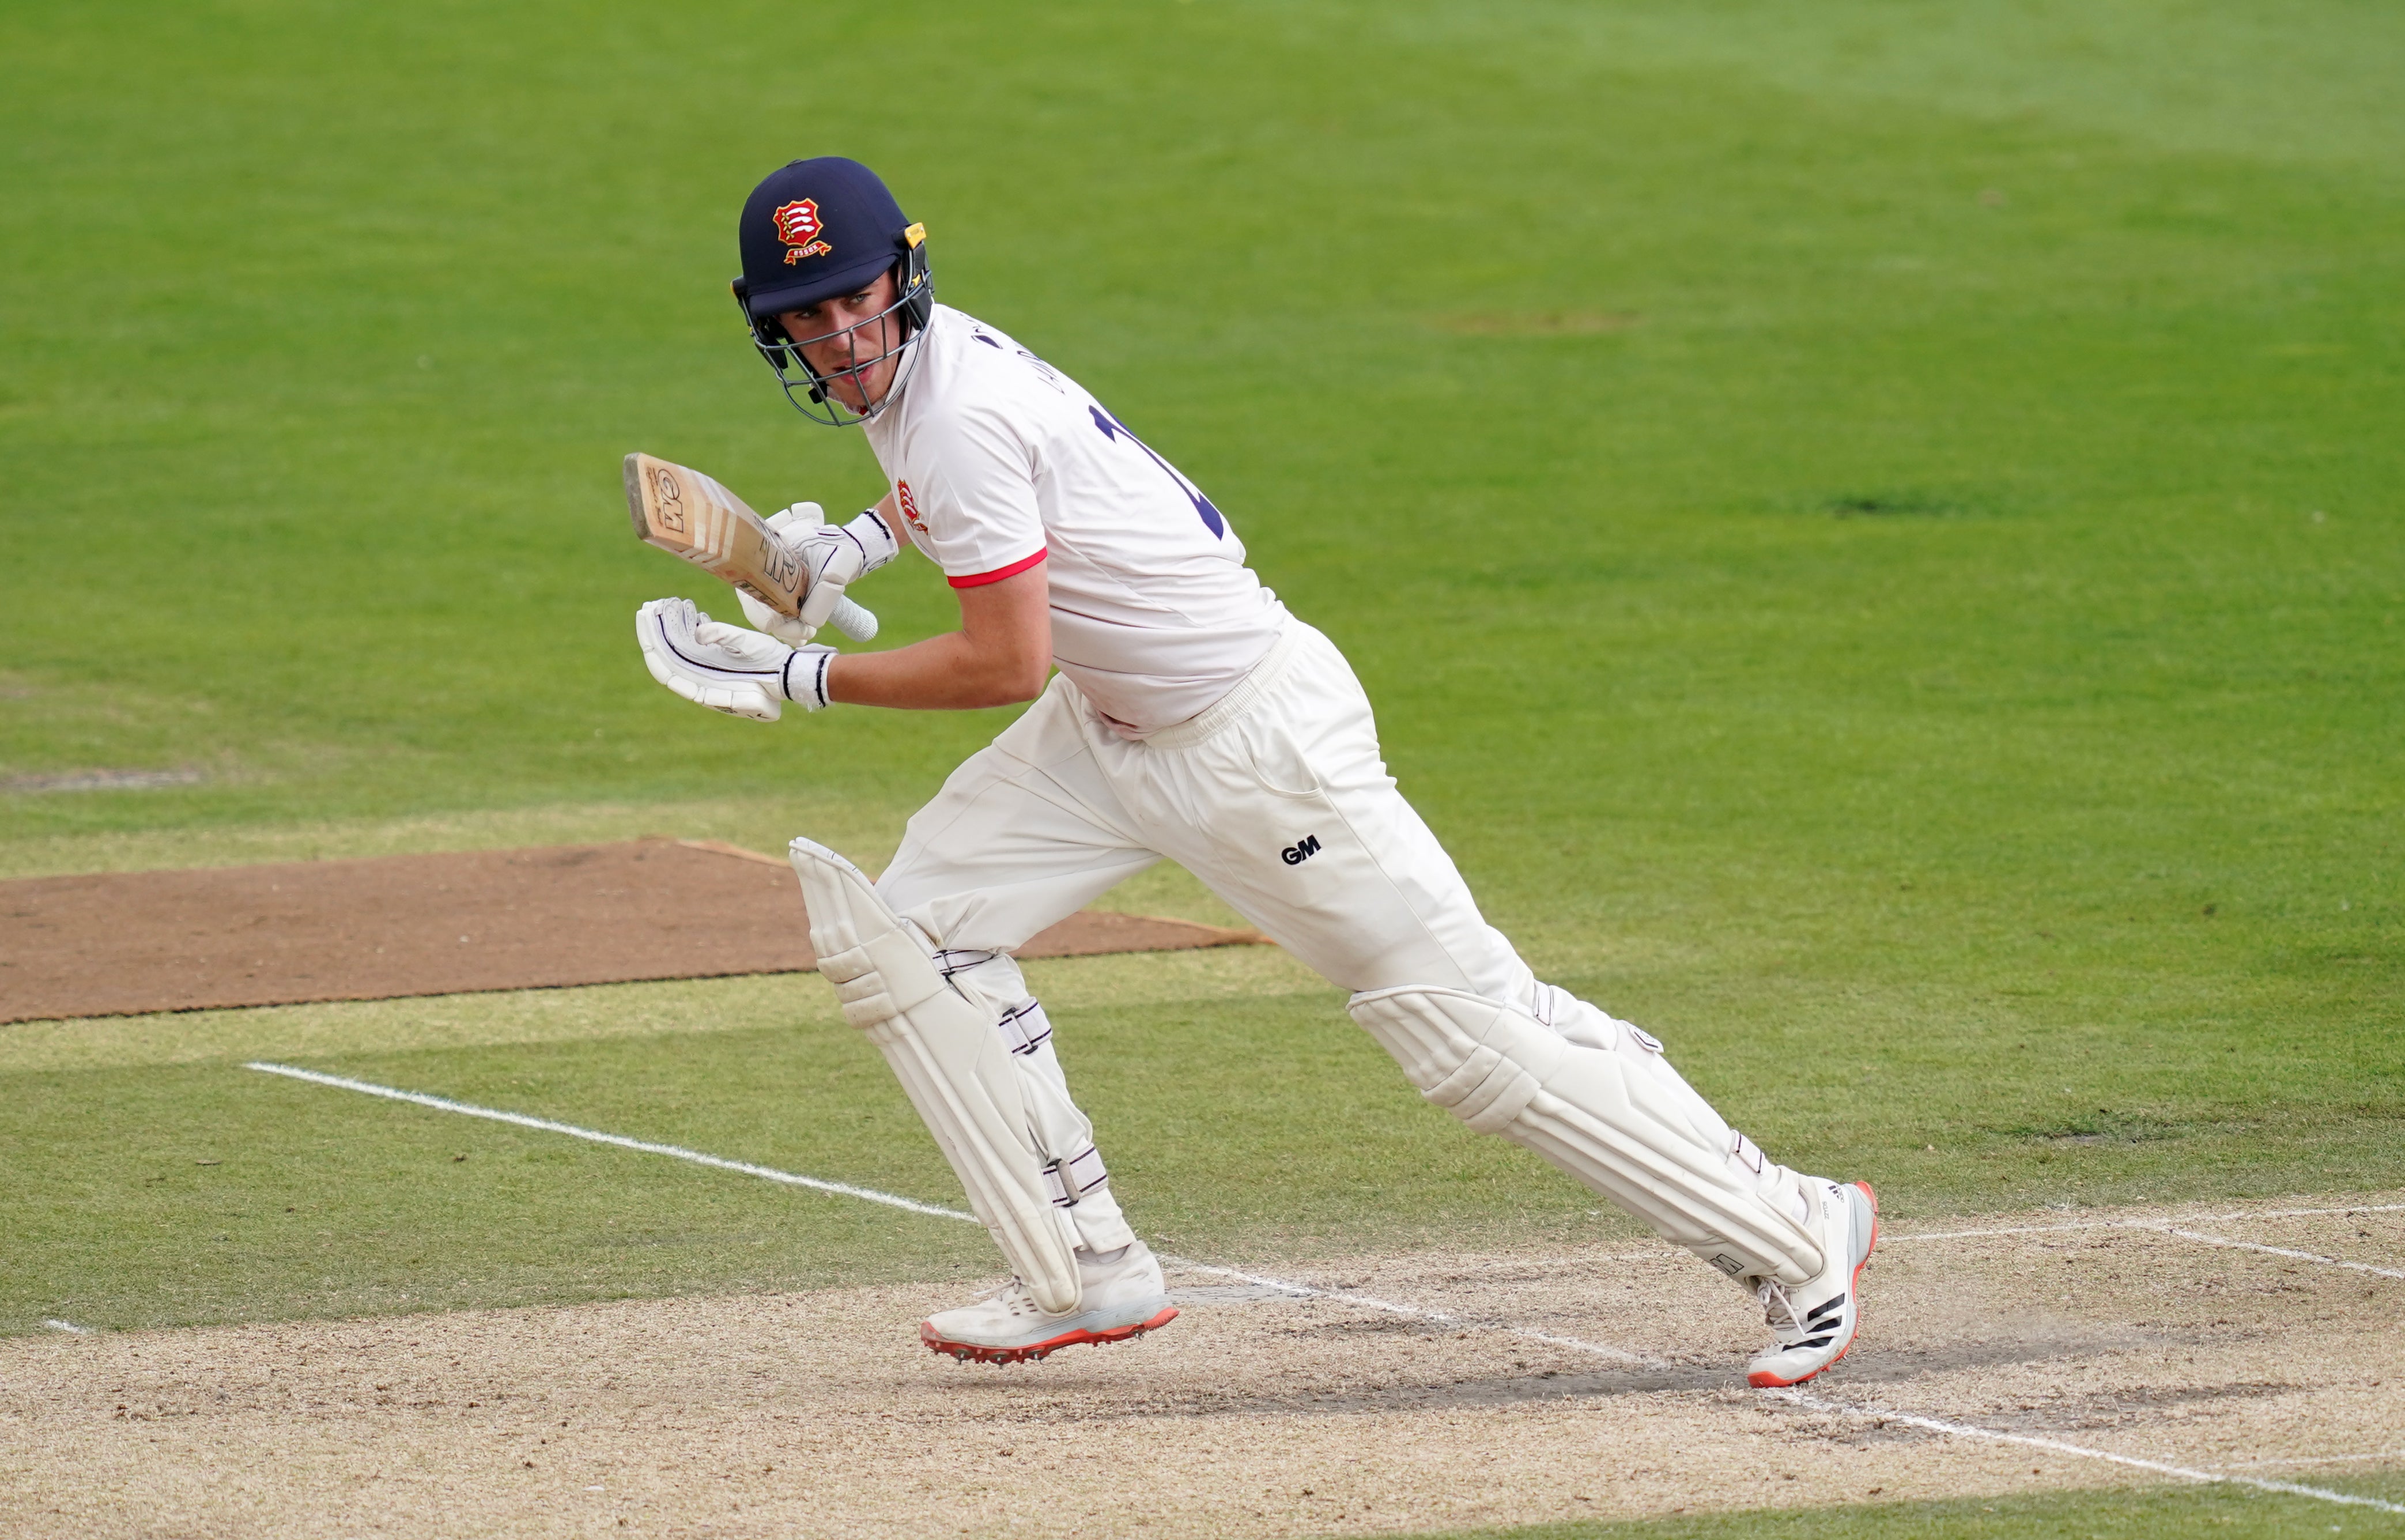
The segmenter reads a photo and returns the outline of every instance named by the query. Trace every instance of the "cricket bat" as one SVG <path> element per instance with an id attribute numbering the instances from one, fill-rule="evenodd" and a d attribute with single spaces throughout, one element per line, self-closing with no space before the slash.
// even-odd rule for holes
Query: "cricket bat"
<path id="1" fill-rule="evenodd" d="M 638 452 L 625 457 L 624 478 L 631 518 L 637 537 L 724 579 L 786 617 L 799 618 L 807 574 L 794 556 L 749 506 L 716 480 L 695 470 Z M 846 635 L 860 643 L 873 639 L 879 628 L 874 615 L 847 598 L 839 598 L 827 620 Z"/>

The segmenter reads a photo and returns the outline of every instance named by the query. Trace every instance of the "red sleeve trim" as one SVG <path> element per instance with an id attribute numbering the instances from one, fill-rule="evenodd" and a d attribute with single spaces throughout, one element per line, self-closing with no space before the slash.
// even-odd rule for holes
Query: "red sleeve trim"
<path id="1" fill-rule="evenodd" d="M 1040 550 L 1019 561 L 991 572 L 966 576 L 948 576 L 948 582 L 952 588 L 961 589 L 983 586 L 1001 581 L 1031 569 L 1047 558 L 1047 550 Z"/>

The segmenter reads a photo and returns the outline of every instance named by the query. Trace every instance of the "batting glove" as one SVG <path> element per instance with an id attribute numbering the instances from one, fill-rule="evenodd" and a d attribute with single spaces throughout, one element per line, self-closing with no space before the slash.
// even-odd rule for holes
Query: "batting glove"
<path id="1" fill-rule="evenodd" d="M 764 521 L 795 555 L 807 575 L 799 617 L 785 617 L 752 597 L 738 593 L 745 616 L 753 627 L 793 645 L 804 643 L 833 616 L 848 585 L 893 561 L 899 552 L 893 532 L 872 508 L 844 526 L 827 527 L 820 503 L 796 502 Z"/>
<path id="2" fill-rule="evenodd" d="M 717 711 L 764 722 L 779 720 L 783 701 L 792 700 L 813 712 L 828 705 L 827 672 L 835 649 L 809 644 L 796 649 L 758 632 L 714 621 L 685 599 L 660 599 L 643 605 L 637 614 L 637 635 L 648 670 L 658 683 L 687 699 Z"/>

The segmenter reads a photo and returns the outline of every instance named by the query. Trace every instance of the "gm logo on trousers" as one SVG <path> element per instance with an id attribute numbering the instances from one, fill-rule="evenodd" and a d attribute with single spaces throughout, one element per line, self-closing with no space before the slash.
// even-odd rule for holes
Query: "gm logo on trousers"
<path id="1" fill-rule="evenodd" d="M 1298 865 L 1321 851 L 1321 844 L 1315 835 L 1306 837 L 1298 843 L 1281 851 L 1281 860 L 1289 866 Z"/>

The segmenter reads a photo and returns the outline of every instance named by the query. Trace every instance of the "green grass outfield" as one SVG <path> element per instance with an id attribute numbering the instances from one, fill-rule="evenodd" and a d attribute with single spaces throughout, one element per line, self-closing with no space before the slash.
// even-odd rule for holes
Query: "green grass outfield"
<path id="1" fill-rule="evenodd" d="M 766 729 L 697 713 L 648 682 L 627 632 L 643 598 L 719 594 L 626 535 L 616 463 L 636 446 L 709 468 L 763 507 L 809 494 L 840 511 L 879 490 L 865 444 L 795 420 L 740 337 L 724 290 L 741 194 L 782 158 L 832 150 L 873 162 L 931 228 L 940 291 L 1071 371 L 1213 493 L 1281 596 L 1345 646 L 1376 699 L 1393 768 L 1540 969 L 1655 1029 L 1698 1085 L 1782 1159 L 1873 1181 L 1908 1220 L 2033 1204 L 2347 1192 L 2405 1183 L 2405 14 L 2362 3 L 1343 5 L 762 6 L 98 4 L 0 16 L 0 782 L 103 769 L 194 770 L 203 781 L 141 792 L 0 792 L 0 871 L 13 874 L 673 832 L 767 845 L 809 830 L 875 858 L 912 805 L 1006 717 L 837 712 Z M 0 1332 L 59 1316 L 112 1327 L 865 1279 L 990 1266 L 972 1232 L 245 1072 L 261 1055 L 953 1202 L 935 1154 L 816 981 L 741 981 L 0 1029 Z M 1225 1256 L 1584 1235 L 1620 1223 L 1527 1158 L 1421 1107 L 1318 982 L 1268 954 L 1046 965 L 1063 1048 L 1142 1225 Z M 949 592 L 913 558 L 863 590 L 898 643 L 947 624 Z M 1116 901 L 1210 916 L 1211 901 L 1171 873 Z"/>
<path id="2" fill-rule="evenodd" d="M 2216 1486 L 2144 1491 L 2085 1491 L 2030 1497 L 1866 1505 L 1785 1512 L 1751 1511 L 1623 1523 L 1564 1523 L 1427 1536 L 1430 1540 L 2145 1540 L 2145 1536 L 2210 1535 L 2218 1540 L 2279 1540 L 2306 1534 L 2399 1533 L 2396 1519 L 2358 1507 L 2339 1508 L 2306 1498 Z M 2340 1482 L 2351 1493 L 2395 1498 L 2405 1487 L 2389 1477 Z"/>

